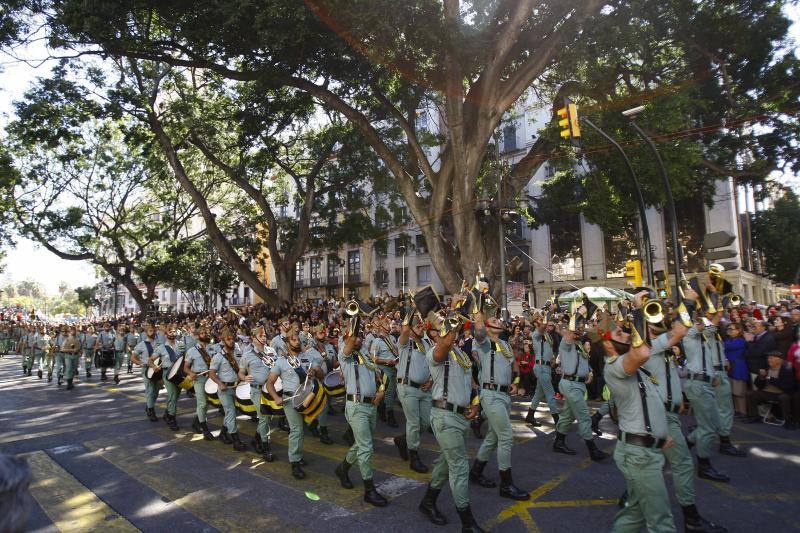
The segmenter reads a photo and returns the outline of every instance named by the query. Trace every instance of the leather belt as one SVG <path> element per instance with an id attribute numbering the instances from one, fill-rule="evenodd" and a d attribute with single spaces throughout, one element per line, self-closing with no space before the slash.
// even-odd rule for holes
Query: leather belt
<path id="1" fill-rule="evenodd" d="M 468 408 L 456 405 L 451 403 L 444 400 L 433 400 L 432 405 L 434 407 L 459 414 L 465 417 Z"/>
<path id="2" fill-rule="evenodd" d="M 676 405 L 665 403 L 665 407 L 666 411 L 670 413 L 679 414 L 681 406 L 680 405 Z"/>
<path id="3" fill-rule="evenodd" d="M 710 383 L 713 379 L 711 377 L 703 373 L 699 373 L 695 374 L 690 373 L 688 376 L 689 381 L 690 380 L 701 381 Z"/>
<path id="4" fill-rule="evenodd" d="M 661 449 L 666 443 L 666 439 L 657 439 L 652 436 L 627 433 L 620 431 L 618 434 L 618 439 L 623 440 L 628 444 L 649 448 L 654 448 Z"/>
<path id="5" fill-rule="evenodd" d="M 417 389 L 422 388 L 420 387 L 424 385 L 424 383 L 418 383 L 410 379 L 402 378 L 397 378 L 397 383 L 401 385 L 408 385 L 412 387 Z"/>
<path id="6" fill-rule="evenodd" d="M 586 378 L 582 377 L 578 377 L 573 375 L 565 375 L 561 378 L 571 381 L 574 381 L 582 383 L 586 383 Z"/>
<path id="7" fill-rule="evenodd" d="M 510 385 L 503 385 L 488 383 L 483 383 L 481 388 L 485 389 L 505 393 L 509 393 Z"/>
<path id="8" fill-rule="evenodd" d="M 225 381 L 221 382 L 228 387 L 231 387 L 236 386 L 236 382 L 223 382 Z"/>
<path id="9" fill-rule="evenodd" d="M 713 368 L 718 371 L 723 371 L 724 369 L 724 365 L 714 365 L 714 367 Z"/>
<path id="10" fill-rule="evenodd" d="M 374 397 L 361 397 L 356 394 L 346 394 L 346 400 L 351 401 L 355 403 L 367 403 L 372 404 Z"/>

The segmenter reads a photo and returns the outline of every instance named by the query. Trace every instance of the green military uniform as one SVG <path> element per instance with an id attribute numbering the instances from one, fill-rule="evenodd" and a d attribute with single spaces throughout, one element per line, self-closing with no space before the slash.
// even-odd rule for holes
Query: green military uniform
<path id="1" fill-rule="evenodd" d="M 615 462 L 625 478 L 628 496 L 625 507 L 616 514 L 612 532 L 634 532 L 646 527 L 649 532 L 676 532 L 670 507 L 669 498 L 663 476 L 664 455 L 661 450 L 669 434 L 664 401 L 658 386 L 650 378 L 647 370 L 637 369 L 631 376 L 625 373 L 622 363 L 627 355 L 608 359 L 604 371 L 605 380 L 612 392 L 618 413 L 620 433 L 614 456 Z"/>
<path id="2" fill-rule="evenodd" d="M 61 350 L 62 345 L 66 337 L 60 333 L 57 334 L 54 342 L 54 346 L 56 351 L 55 362 L 55 372 L 59 386 L 62 382 L 66 366 L 65 355 Z"/>
<path id="3" fill-rule="evenodd" d="M 134 352 L 143 365 L 141 369 L 145 392 L 146 408 L 150 410 L 154 409 L 157 396 L 160 388 L 160 384 L 153 383 L 153 381 L 147 378 L 146 374 L 150 358 L 155 352 L 155 345 L 154 340 L 143 335 L 142 340 L 134 347 Z"/>
<path id="4" fill-rule="evenodd" d="M 190 370 L 196 374 L 207 372 L 210 368 L 212 357 L 205 348 L 195 342 L 195 345 L 187 349 L 185 361 L 189 364 Z M 199 422 L 206 422 L 207 418 L 206 414 L 207 404 L 207 399 L 205 391 L 205 383 L 209 379 L 207 373 L 203 375 L 198 375 L 193 383 L 193 388 L 195 393 L 196 409 L 196 415 Z M 256 405 L 260 405 L 260 400 Z"/>
<path id="5" fill-rule="evenodd" d="M 76 337 L 69 334 L 62 342 L 60 347 L 61 353 L 63 353 L 65 358 L 66 368 L 65 372 L 68 388 L 72 388 L 73 379 L 77 371 L 80 357 L 80 343 Z"/>
<path id="6" fill-rule="evenodd" d="M 713 365 L 712 355 L 704 339 L 704 334 L 695 327 L 691 327 L 683 340 L 683 344 L 687 362 L 686 367 L 689 372 L 688 379 L 685 386 L 685 393 L 691 404 L 697 423 L 696 429 L 687 436 L 689 442 L 697 446 L 697 453 L 699 458 L 706 459 L 710 457 L 713 440 L 720 430 L 721 425 L 713 383 L 716 372 Z"/>
<path id="7" fill-rule="evenodd" d="M 211 362 L 210 369 L 216 371 L 217 379 L 227 386 L 223 391 L 222 386 L 218 392 L 218 396 L 224 412 L 224 424 L 225 428 L 229 434 L 233 434 L 237 432 L 235 403 L 234 399 L 237 380 L 237 371 L 226 358 L 224 346 L 213 355 Z M 237 354 L 234 350 L 233 359 L 236 364 Z"/>
<path id="8" fill-rule="evenodd" d="M 301 384 L 297 369 L 300 365 L 299 360 L 284 350 L 277 360 L 274 367 L 270 370 L 270 374 L 279 376 L 282 382 L 283 388 L 282 394 L 284 399 L 284 412 L 290 429 L 288 443 L 288 458 L 291 463 L 299 463 L 302 459 L 302 451 L 304 436 L 304 422 L 302 414 L 298 413 L 289 398 L 293 396 L 296 390 Z M 276 349 L 276 353 L 281 353 Z"/>
<path id="9" fill-rule="evenodd" d="M 20 349 L 22 357 L 23 374 L 27 374 L 31 372 L 33 368 L 35 344 L 37 334 L 32 331 L 22 335 L 20 342 Z"/>
<path id="10" fill-rule="evenodd" d="M 424 391 L 419 388 L 430 379 L 430 370 L 426 358 L 426 354 L 431 343 L 426 337 L 416 340 L 409 336 L 408 342 L 398 348 L 400 357 L 397 367 L 397 392 L 406 420 L 405 440 L 408 451 L 417 452 L 421 443 L 421 434 L 430 427 L 431 403 L 432 399 L 430 390 Z"/>
<path id="11" fill-rule="evenodd" d="M 114 350 L 114 344 L 115 334 L 111 331 L 102 330 L 98 335 L 98 348 L 101 350 Z M 101 375 L 102 379 L 105 379 L 107 368 L 101 368 Z M 115 366 L 116 364 L 116 358 L 115 360 Z"/>
<path id="12" fill-rule="evenodd" d="M 154 356 L 161 358 L 161 366 L 163 378 L 163 383 L 168 396 L 167 397 L 166 413 L 174 417 L 176 415 L 177 405 L 181 390 L 179 386 L 171 382 L 167 379 L 173 364 L 177 361 L 180 356 L 184 355 L 184 346 L 176 341 L 168 341 L 164 344 L 160 345 L 155 348 Z"/>
<path id="13" fill-rule="evenodd" d="M 393 337 L 389 335 L 385 336 L 374 336 L 374 338 L 369 346 L 369 354 L 381 360 L 388 360 L 397 359 L 399 355 L 399 351 L 397 343 Z M 392 420 L 394 420 L 392 412 L 395 404 L 397 385 L 396 381 L 397 375 L 397 370 L 395 366 L 383 365 L 378 365 L 378 369 L 386 376 L 387 383 L 386 390 L 383 402 L 388 415 L 392 415 Z"/>
<path id="14" fill-rule="evenodd" d="M 125 334 L 116 333 L 114 336 L 113 347 L 114 345 L 114 374 L 115 378 L 118 378 L 121 368 L 125 361 L 126 357 L 127 339 Z"/>
<path id="15" fill-rule="evenodd" d="M 488 431 L 477 453 L 477 461 L 488 462 L 489 456 L 497 449 L 498 470 L 503 471 L 511 469 L 511 454 L 513 443 L 513 431 L 510 419 L 511 398 L 508 391 L 513 379 L 513 354 L 506 342 L 501 340 L 493 341 L 487 337 L 483 342 L 473 339 L 472 349 L 477 355 L 480 362 L 481 402 L 482 410 L 488 421 Z"/>
<path id="16" fill-rule="evenodd" d="M 126 360 L 128 369 L 128 373 L 132 373 L 132 358 L 133 350 L 139 341 L 139 336 L 132 327 L 131 329 L 132 330 L 125 335 L 126 345 Z"/>
<path id="17" fill-rule="evenodd" d="M 715 388 L 716 401 L 720 424 L 718 428 L 718 433 L 721 438 L 729 437 L 732 429 L 734 417 L 734 410 L 732 393 L 730 381 L 725 366 L 724 347 L 715 326 L 709 326 L 704 333 L 704 339 L 707 349 L 710 353 L 715 376 L 719 384 Z"/>
<path id="18" fill-rule="evenodd" d="M 304 370 L 307 372 L 312 369 L 322 374 L 325 363 L 319 351 L 313 347 L 309 347 L 299 355 L 298 359 L 299 359 Z M 319 428 L 326 428 L 327 432 L 328 422 L 327 402 L 329 401 L 327 395 L 324 400 L 325 404 L 316 419 Z M 313 342 L 313 338 L 312 340 L 308 342 Z"/>
<path id="19" fill-rule="evenodd" d="M 585 442 L 593 439 L 589 409 L 586 402 L 586 382 L 591 372 L 589 361 L 589 356 L 584 350 L 577 339 L 572 343 L 563 338 L 559 345 L 559 356 L 561 364 L 562 376 L 559 385 L 559 389 L 565 401 L 556 429 L 559 434 L 566 435 L 573 421 L 578 420 L 578 433 Z"/>
<path id="20" fill-rule="evenodd" d="M 52 378 L 54 363 L 54 356 L 51 347 L 52 337 L 45 332 L 37 334 L 33 337 L 33 344 L 31 345 L 31 349 L 37 356 L 40 361 L 44 361 L 44 365 L 47 370 L 48 378 L 49 382 Z"/>
<path id="21" fill-rule="evenodd" d="M 558 413 L 554 390 L 552 384 L 552 372 L 550 364 L 553 357 L 553 347 L 552 338 L 549 332 L 545 331 L 541 333 L 536 329 L 532 334 L 535 363 L 533 370 L 535 376 L 537 380 L 535 391 L 531 401 L 529 415 L 532 417 L 538 407 L 543 395 L 549 407 L 551 414 L 555 417 Z"/>
<path id="22" fill-rule="evenodd" d="M 469 466 L 466 448 L 466 440 L 469 430 L 469 421 L 464 417 L 470 405 L 472 374 L 469 365 L 465 368 L 458 363 L 453 352 L 460 352 L 459 348 L 453 347 L 444 362 L 436 362 L 433 357 L 434 347 L 429 347 L 426 356 L 430 369 L 433 382 L 431 419 L 433 430 L 442 452 L 435 462 L 433 467 L 430 484 L 433 489 L 440 490 L 449 478 L 450 487 L 457 509 L 462 510 L 469 507 Z M 469 357 L 461 353 L 461 358 L 468 361 Z"/>
<path id="23" fill-rule="evenodd" d="M 261 388 L 267 381 L 271 369 L 265 365 L 259 353 L 257 353 L 252 345 L 249 345 L 242 355 L 240 365 L 240 369 L 246 372 L 246 374 L 252 376 L 253 380 L 250 384 L 250 398 L 256 408 L 257 418 L 258 416 L 257 432 L 262 442 L 269 442 L 270 438 L 270 434 L 269 415 L 262 414 L 261 405 Z M 198 417 L 199 415 L 199 397 L 198 399 Z M 194 349 L 190 351 L 196 352 L 198 350 Z"/>

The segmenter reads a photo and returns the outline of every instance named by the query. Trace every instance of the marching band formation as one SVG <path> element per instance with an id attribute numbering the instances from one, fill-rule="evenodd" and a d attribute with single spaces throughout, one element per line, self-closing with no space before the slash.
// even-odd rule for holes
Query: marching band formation
<path id="1" fill-rule="evenodd" d="M 334 443 L 327 426 L 335 398 L 343 398 L 349 427 L 343 438 L 351 446 L 334 471 L 343 488 L 353 489 L 352 466 L 362 478 L 365 501 L 379 508 L 388 504 L 373 483 L 373 435 L 379 418 L 395 429 L 399 426 L 393 410 L 398 400 L 406 423 L 394 440 L 400 456 L 414 472 L 430 473 L 430 481 L 418 509 L 435 525 L 448 523 L 436 505 L 442 488 L 448 482 L 463 531 L 482 531 L 471 511 L 470 485 L 498 489 L 501 497 L 522 501 L 530 499 L 529 493 L 516 485 L 512 476 L 512 400 L 520 391 L 520 368 L 504 336 L 505 323 L 480 271 L 473 286 L 466 284 L 447 306 L 429 285 L 404 301 L 394 300 L 380 310 L 354 299 L 346 305 L 341 336 L 333 337 L 327 323 L 299 323 L 281 317 L 274 332 L 270 323 L 248 324 L 232 312 L 223 330 L 206 320 L 181 324 L 146 322 L 140 331 L 121 323 L 114 331 L 111 324 L 55 327 L 45 324 L 4 323 L 5 333 L 16 340 L 24 372 L 73 389 L 82 364 L 87 379 L 99 368 L 101 380 L 120 382 L 120 371 L 140 366 L 144 384 L 146 417 L 157 422 L 156 399 L 162 387 L 166 392 L 166 410 L 160 415 L 173 431 L 179 430 L 175 407 L 182 390 L 195 397 L 196 412 L 191 428 L 207 440 L 218 440 L 240 452 L 249 449 L 238 431 L 237 413 L 245 413 L 257 420 L 257 430 L 249 445 L 269 463 L 277 459 L 271 448 L 271 431 L 288 428 L 288 461 L 295 479 L 305 479 L 303 447 L 306 430 L 325 444 Z M 676 531 L 662 469 L 668 460 L 686 531 L 726 532 L 700 515 L 694 501 L 694 475 L 724 483 L 729 479 L 710 464 L 716 438 L 722 454 L 745 456 L 730 440 L 733 407 L 720 338 L 716 330 L 722 310 L 732 295 L 719 282 L 722 273 L 713 273 L 706 284 L 695 279 L 682 286 L 682 302 L 671 312 L 647 289 L 638 291 L 631 307 L 620 306 L 615 315 L 585 298 L 555 320 L 561 339 L 556 348 L 548 325 L 555 318 L 537 310 L 530 314 L 537 383 L 526 421 L 533 426 L 541 425 L 534 416 L 541 400 L 545 400 L 555 423 L 554 453 L 577 454 L 566 442 L 574 423 L 592 461 L 609 458 L 593 441 L 601 418 L 609 413 L 619 427 L 613 459 L 626 481 L 625 503 L 615 518 L 613 531 Z M 594 415 L 587 404 L 587 386 L 594 378 L 588 361 L 591 349 L 601 349 L 605 357 L 604 377 L 611 396 Z M 421 435 L 431 428 L 442 452 L 432 466 L 424 464 L 419 455 Z M 466 448 L 471 421 L 486 422 L 487 432 L 471 466 Z M 685 438 L 679 416 L 687 407 L 684 396 L 690 401 L 697 425 Z M 683 388 L 673 351 L 682 342 L 689 374 Z M 221 409 L 224 424 L 216 437 L 207 424 L 208 407 Z M 557 360 L 560 365 L 562 407 L 559 413 L 550 375 Z M 498 480 L 486 472 L 487 463 L 496 453 Z M 399 335 L 392 325 L 396 315 L 400 317 Z M 691 450 L 697 452 L 697 468 Z"/>

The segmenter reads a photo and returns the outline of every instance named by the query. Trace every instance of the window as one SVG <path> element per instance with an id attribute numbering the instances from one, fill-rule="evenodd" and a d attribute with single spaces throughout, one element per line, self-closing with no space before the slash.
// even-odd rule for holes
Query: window
<path id="1" fill-rule="evenodd" d="M 301 260 L 296 263 L 295 276 L 295 281 L 299 282 L 303 280 L 304 274 L 304 261 Z"/>
<path id="2" fill-rule="evenodd" d="M 408 235 L 402 234 L 394 239 L 394 253 L 395 257 L 401 257 L 404 255 L 408 255 L 409 251 L 409 247 L 410 241 Z"/>
<path id="3" fill-rule="evenodd" d="M 416 270 L 417 280 L 417 285 L 422 285 L 431 283 L 431 268 L 428 264 L 423 266 L 417 266 Z"/>
<path id="4" fill-rule="evenodd" d="M 415 236 L 415 244 L 417 256 L 418 255 L 428 254 L 427 244 L 424 235 L 420 234 Z"/>
<path id="5" fill-rule="evenodd" d="M 550 225 L 551 261 L 554 282 L 560 279 L 567 280 L 578 280 L 583 279 L 582 257 L 581 223 L 580 215 L 568 215 L 558 224 Z"/>
<path id="6" fill-rule="evenodd" d="M 428 119 L 426 110 L 422 110 L 417 114 L 415 128 L 416 132 L 427 131 L 428 129 Z"/>
<path id="7" fill-rule="evenodd" d="M 555 175 L 555 169 L 552 165 L 548 164 L 546 165 L 545 166 L 545 177 L 546 179 L 550 179 L 554 177 Z"/>
<path id="8" fill-rule="evenodd" d="M 407 278 L 408 271 L 408 268 L 395 268 L 395 288 L 404 288 L 408 286 L 408 276 Z"/>
<path id="9" fill-rule="evenodd" d="M 246 287 L 245 285 L 243 293 L 244 300 L 246 303 L 249 302 L 250 294 L 250 289 L 247 285 Z"/>
<path id="10" fill-rule="evenodd" d="M 327 270 L 329 278 L 336 277 L 339 275 L 340 258 L 336 257 L 328 257 L 327 264 Z"/>
<path id="11" fill-rule="evenodd" d="M 285 205 L 280 205 L 278 211 L 278 218 L 286 218 L 288 215 L 288 207 Z"/>
<path id="12" fill-rule="evenodd" d="M 517 149 L 516 134 L 516 125 L 513 123 L 506 125 L 503 129 L 503 152 L 508 152 L 513 151 Z"/>
<path id="13" fill-rule="evenodd" d="M 312 280 L 319 280 L 320 276 L 321 264 L 321 258 L 312 258 L 310 264 L 311 276 L 310 276 Z"/>
<path id="14" fill-rule="evenodd" d="M 348 252 L 348 276 L 350 277 L 359 276 L 361 271 L 360 262 L 360 250 L 354 250 Z"/>

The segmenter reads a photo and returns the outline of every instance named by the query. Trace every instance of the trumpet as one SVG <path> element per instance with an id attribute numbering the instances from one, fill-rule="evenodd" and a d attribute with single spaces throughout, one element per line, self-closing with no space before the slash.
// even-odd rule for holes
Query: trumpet
<path id="1" fill-rule="evenodd" d="M 359 304 L 356 300 L 349 300 L 345 307 L 345 313 L 349 316 L 347 329 L 345 335 L 347 337 L 358 335 L 361 325 L 361 318 L 360 316 L 361 308 Z"/>
<path id="2" fill-rule="evenodd" d="M 738 307 L 742 304 L 742 300 L 741 296 L 735 294 L 729 297 L 729 305 L 732 307 Z"/>
<path id="3" fill-rule="evenodd" d="M 359 303 L 355 300 L 351 300 L 347 302 L 345 309 L 346 314 L 350 316 L 357 316 L 360 311 Z"/>
<path id="4" fill-rule="evenodd" d="M 444 318 L 440 331 L 440 335 L 444 336 L 451 332 L 460 328 L 463 323 L 463 317 L 457 313 L 451 312 Z"/>
<path id="5" fill-rule="evenodd" d="M 664 320 L 663 306 L 658 300 L 652 299 L 647 299 L 643 301 L 642 311 L 647 322 L 651 324 L 661 324 Z"/>

